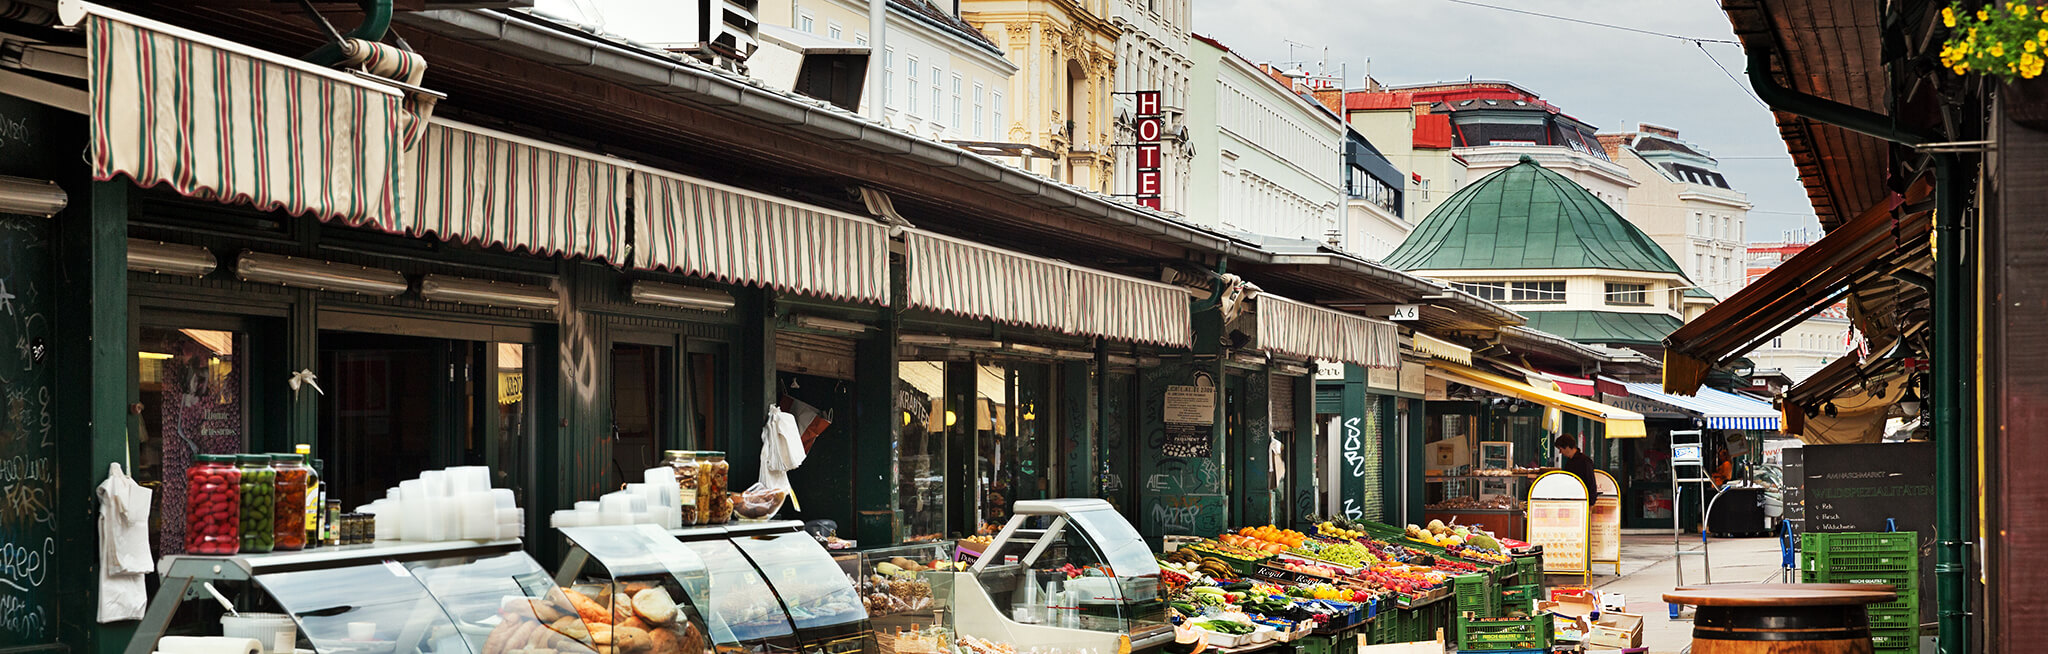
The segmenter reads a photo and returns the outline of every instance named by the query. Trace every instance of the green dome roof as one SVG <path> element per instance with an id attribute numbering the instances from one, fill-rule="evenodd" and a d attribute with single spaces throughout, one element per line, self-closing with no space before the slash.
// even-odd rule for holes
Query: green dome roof
<path id="1" fill-rule="evenodd" d="M 1518 164 L 1495 172 L 1463 188 L 1435 209 L 1383 263 L 1399 270 L 1511 269 L 1606 269 L 1684 274 L 1670 256 L 1652 239 L 1578 184 L 1541 166 L 1525 155 Z"/>

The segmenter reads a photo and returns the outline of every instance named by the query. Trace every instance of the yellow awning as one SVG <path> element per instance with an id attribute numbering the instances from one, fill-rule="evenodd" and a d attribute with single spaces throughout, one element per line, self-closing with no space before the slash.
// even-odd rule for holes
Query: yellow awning
<path id="1" fill-rule="evenodd" d="M 1413 336 L 1413 348 L 1417 351 L 1431 356 L 1435 358 L 1470 366 L 1472 362 L 1472 351 L 1467 348 L 1439 339 L 1418 331 Z"/>
<path id="2" fill-rule="evenodd" d="M 1606 424 L 1606 438 L 1638 438 L 1646 436 L 1643 414 L 1595 402 L 1556 391 L 1538 388 L 1524 382 L 1447 361 L 1430 361 L 1426 374 L 1442 379 L 1529 401 Z"/>

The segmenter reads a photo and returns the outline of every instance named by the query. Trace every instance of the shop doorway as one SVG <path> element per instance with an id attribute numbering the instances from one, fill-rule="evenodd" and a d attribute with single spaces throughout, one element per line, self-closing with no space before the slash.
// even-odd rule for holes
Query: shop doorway
<path id="1" fill-rule="evenodd" d="M 643 471 L 660 462 L 663 439 L 671 418 L 668 398 L 672 397 L 673 377 L 671 366 L 672 347 L 632 343 L 615 343 L 612 352 L 612 448 L 611 467 L 615 485 L 641 480 Z"/>
<path id="2" fill-rule="evenodd" d="M 327 391 L 320 396 L 320 456 L 326 463 L 331 499 L 338 495 L 345 507 L 353 507 L 384 496 L 385 491 L 425 470 L 460 464 L 463 447 L 474 442 L 466 436 L 473 421 L 474 393 L 470 387 L 473 355 L 465 342 L 409 336 L 323 331 L 320 335 L 321 386 Z"/>

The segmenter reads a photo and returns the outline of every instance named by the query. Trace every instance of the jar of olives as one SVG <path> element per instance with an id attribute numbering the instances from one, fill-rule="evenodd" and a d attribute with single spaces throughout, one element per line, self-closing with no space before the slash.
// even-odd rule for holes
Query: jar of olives
<path id="1" fill-rule="evenodd" d="M 725 462 L 725 453 L 718 451 L 701 451 L 696 453 L 699 459 L 699 482 L 698 495 L 703 524 L 723 524 L 729 522 L 733 508 L 732 501 L 727 492 L 730 465 Z"/>
<path id="2" fill-rule="evenodd" d="M 275 538 L 275 472 L 270 466 L 270 457 L 266 455 L 244 455 L 238 457 L 240 468 L 240 553 L 266 553 L 273 550 Z"/>
<path id="3" fill-rule="evenodd" d="M 700 464 L 696 452 L 683 450 L 669 450 L 664 453 L 664 465 L 671 468 L 679 488 L 680 508 L 681 515 L 680 524 L 684 526 L 703 524 L 703 516 L 700 510 L 700 501 L 703 496 L 699 493 L 700 477 Z"/>
<path id="4" fill-rule="evenodd" d="M 213 555 L 233 555 L 239 551 L 240 501 L 240 470 L 234 466 L 235 456 L 205 454 L 197 456 L 197 463 L 187 468 L 187 492 L 184 552 L 188 554 Z"/>
<path id="5" fill-rule="evenodd" d="M 306 546 L 306 531 L 304 527 L 308 486 L 312 470 L 302 463 L 302 457 L 297 454 L 276 454 L 268 456 L 274 478 L 273 546 L 275 550 L 284 551 L 303 550 Z"/>

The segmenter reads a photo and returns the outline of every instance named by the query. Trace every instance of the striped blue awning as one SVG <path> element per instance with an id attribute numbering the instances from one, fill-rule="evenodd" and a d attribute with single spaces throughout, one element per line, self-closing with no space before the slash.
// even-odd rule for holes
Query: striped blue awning
<path id="1" fill-rule="evenodd" d="M 1654 383 L 1628 383 L 1607 379 L 1625 386 L 1631 396 L 1667 405 L 1686 413 L 1697 415 L 1704 419 L 1708 429 L 1735 430 L 1775 431 L 1780 429 L 1780 413 L 1765 402 L 1703 386 L 1694 397 L 1665 394 L 1659 385 Z"/>

